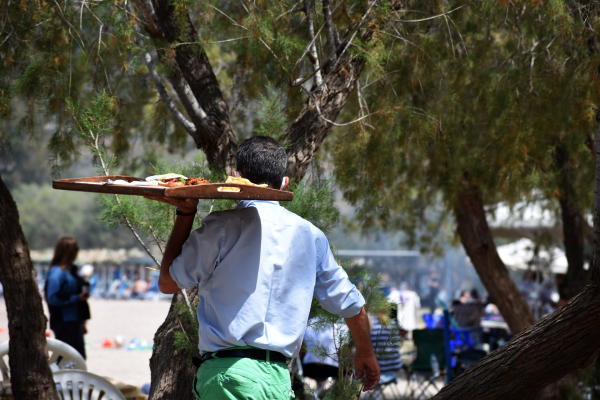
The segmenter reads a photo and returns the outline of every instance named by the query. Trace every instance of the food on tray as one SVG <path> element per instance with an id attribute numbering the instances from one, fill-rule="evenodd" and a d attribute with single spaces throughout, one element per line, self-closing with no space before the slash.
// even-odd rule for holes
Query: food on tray
<path id="1" fill-rule="evenodd" d="M 199 185 L 210 184 L 210 180 L 207 180 L 203 178 L 193 177 L 191 177 L 186 179 L 186 185 Z"/>
<path id="2" fill-rule="evenodd" d="M 185 180 L 188 178 L 180 174 L 170 173 L 159 175 L 150 176 L 146 178 L 146 181 L 157 181 L 159 186 L 176 187 L 186 185 Z"/>
<path id="3" fill-rule="evenodd" d="M 255 184 L 251 182 L 247 179 L 239 177 L 236 177 L 228 176 L 226 182 L 227 183 L 232 183 L 237 184 L 254 186 L 259 187 L 266 187 L 269 185 L 265 184 Z"/>
<path id="4" fill-rule="evenodd" d="M 240 192 L 240 188 L 238 187 L 219 187 L 216 189 L 220 192 Z"/>

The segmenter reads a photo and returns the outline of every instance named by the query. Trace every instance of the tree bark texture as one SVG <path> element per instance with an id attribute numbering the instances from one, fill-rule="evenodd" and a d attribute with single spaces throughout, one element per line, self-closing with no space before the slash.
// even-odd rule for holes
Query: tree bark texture
<path id="1" fill-rule="evenodd" d="M 198 148 L 204 151 L 211 166 L 219 168 L 230 174 L 235 166 L 235 156 L 237 148 L 237 141 L 229 120 L 229 111 L 205 51 L 198 45 L 194 44 L 190 45 L 177 45 L 174 49 L 174 60 L 168 60 L 163 56 L 163 62 L 172 64 L 168 66 L 174 76 L 173 79 L 183 79 L 189 86 L 199 105 L 206 114 L 206 118 L 202 118 L 195 112 L 187 110 L 193 123 L 196 127 L 196 131 L 192 136 Z M 189 43 L 195 43 L 198 35 L 188 15 L 177 19 L 172 0 L 158 0 L 153 3 L 156 12 L 151 14 L 141 1 L 137 3 L 146 17 L 146 31 L 158 42 L 166 41 L 170 44 Z"/>
<path id="2" fill-rule="evenodd" d="M 28 245 L 20 226 L 17 206 L 0 176 L 0 282 L 3 286 L 5 302 L 8 316 L 9 342 L 9 365 L 13 397 L 18 400 L 54 400 L 58 398 L 47 356 L 45 331 L 47 320 L 44 314 L 42 302 L 34 269 L 30 259 Z"/>
<path id="3" fill-rule="evenodd" d="M 594 224 L 594 241 L 593 260 L 590 279 L 595 284 L 600 285 L 600 103 L 596 111 L 596 120 L 598 124 L 596 143 L 595 164 L 596 162 L 595 181 L 594 212 L 593 222 Z M 600 77 L 600 65 L 598 68 L 598 74 Z"/>
<path id="4" fill-rule="evenodd" d="M 466 252 L 474 266 L 484 286 L 493 299 L 499 310 L 513 333 L 518 333 L 535 322 L 534 317 L 525 299 L 511 278 L 506 267 L 498 254 L 494 243 L 492 234 L 487 222 L 482 195 L 478 189 L 472 188 L 459 194 L 456 210 L 457 230 Z"/>
<path id="5" fill-rule="evenodd" d="M 301 111 L 288 130 L 283 140 L 293 144 L 287 149 L 288 159 L 287 171 L 290 178 L 296 181 L 302 180 L 311 161 L 333 125 L 321 118 L 313 100 L 310 96 Z M 313 94 L 323 117 L 330 121 L 335 121 L 341 111 L 354 87 L 365 65 L 366 60 L 344 56 L 335 70 L 324 83 L 326 89 Z"/>
<path id="6" fill-rule="evenodd" d="M 568 262 L 567 281 L 568 292 L 566 294 L 567 300 L 578 294 L 586 285 L 589 279 L 589 273 L 584 268 L 584 221 L 582 212 L 577 206 L 575 199 L 575 191 L 572 183 L 573 171 L 572 161 L 568 150 L 563 146 L 560 145 L 556 147 L 556 157 L 557 165 L 560 171 L 560 192 L 559 199 L 563 229 L 563 238 L 565 247 L 565 251 Z"/>
<path id="7" fill-rule="evenodd" d="M 484 400 L 501 399 L 522 400 L 530 399 L 541 389 L 547 385 L 558 380 L 571 371 L 588 366 L 600 352 L 600 341 L 597 336 L 600 331 L 600 291 L 597 283 L 587 286 L 579 295 L 551 314 L 519 333 L 508 343 L 490 354 L 442 389 L 433 399 L 438 400 L 452 399 L 471 400 Z"/>
<path id="8" fill-rule="evenodd" d="M 316 90 L 309 98 L 297 117 L 287 131 L 283 140 L 291 144 L 287 151 L 288 157 L 287 173 L 290 178 L 296 181 L 302 180 L 316 152 L 323 142 L 333 125 L 325 120 L 335 121 L 345 104 L 350 94 L 354 89 L 366 63 L 366 59 L 345 53 L 341 58 L 333 71 L 332 60 L 324 63 L 324 70 L 329 71 L 321 90 Z M 374 34 L 373 29 L 366 29 L 362 35 L 362 43 L 369 42 Z M 350 38 L 350 30 L 338 46 L 338 50 L 345 47 Z M 401 3 L 393 0 L 389 5 L 392 10 L 400 7 Z M 324 2 L 324 7 L 330 7 L 329 2 Z"/>
<path id="9" fill-rule="evenodd" d="M 186 304 L 182 294 L 178 292 L 173 298 L 167 317 L 155 334 L 153 352 L 150 360 L 151 378 L 151 388 L 149 396 L 149 400 L 195 400 L 192 390 L 193 381 L 197 368 L 192 364 L 190 354 L 176 350 L 174 344 L 174 331 L 182 331 L 186 324 L 179 317 L 179 310 L 175 304 Z M 197 288 L 187 292 L 190 300 L 195 305 L 198 301 Z"/>

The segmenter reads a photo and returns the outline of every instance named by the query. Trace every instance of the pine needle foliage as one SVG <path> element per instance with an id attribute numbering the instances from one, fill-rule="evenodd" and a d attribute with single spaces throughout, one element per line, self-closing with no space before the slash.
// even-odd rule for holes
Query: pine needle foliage
<path id="1" fill-rule="evenodd" d="M 333 201 L 334 198 L 333 181 L 320 178 L 310 182 L 301 182 L 297 184 L 292 184 L 289 190 L 294 192 L 294 198 L 292 202 L 283 202 L 280 204 L 290 211 L 313 223 L 317 227 L 326 233 L 336 226 L 339 219 L 339 212 Z"/>
<path id="2" fill-rule="evenodd" d="M 5 137 L 27 133 L 33 135 L 40 126 L 48 126 L 56 133 L 55 144 L 75 133 L 67 128 L 71 117 L 65 101 L 89 106 L 96 93 L 103 91 L 118 99 L 120 110 L 118 124 L 109 141 L 121 165 L 136 161 L 130 158 L 131 143 L 137 140 L 155 141 L 176 154 L 185 149 L 187 133 L 182 129 L 181 120 L 173 116 L 173 108 L 166 112 L 164 103 L 158 100 L 157 83 L 150 72 L 145 56 L 150 54 L 161 81 L 178 111 L 186 114 L 186 107 L 169 83 L 175 74 L 179 80 L 182 75 L 174 61 L 178 50 L 185 46 L 198 56 L 204 50 L 213 66 L 226 102 L 230 104 L 232 125 L 247 130 L 237 135 L 245 137 L 256 124 L 272 137 L 281 138 L 288 117 L 302 108 L 308 98 L 304 90 L 290 82 L 307 77 L 307 87 L 315 82 L 308 75 L 315 71 L 315 57 L 322 63 L 330 56 L 326 44 L 326 33 L 322 2 L 308 2 L 306 9 L 296 1 L 229 2 L 176 0 L 169 3 L 181 33 L 193 28 L 197 34 L 191 40 L 182 34 L 167 43 L 153 32 L 144 6 L 140 3 L 123 1 L 66 2 L 27 0 L 23 2 L 9 2 L 1 8 L 5 17 L 0 34 L 0 114 L 3 118 L 1 129 L 6 129 L 16 114 L 14 105 L 21 101 L 28 108 L 19 130 Z M 353 54 L 368 61 L 372 78 L 384 74 L 381 67 L 388 51 L 378 31 L 388 24 L 392 13 L 388 2 L 379 1 L 374 7 L 364 0 L 347 0 L 332 4 L 333 36 L 338 43 L 347 34 L 353 37 L 351 45 L 339 46 L 338 53 Z M 276 114 L 255 115 L 246 111 L 272 99 L 270 91 L 278 92 L 275 105 L 286 110 L 283 120 L 269 119 Z M 77 155 L 77 148 L 54 146 L 50 149 L 58 171 L 61 163 L 68 165 Z M 316 54 L 306 54 L 311 41 L 315 46 Z M 375 33 L 363 37 L 362 32 L 374 29 Z M 312 27 L 308 26 L 307 14 L 311 16 Z M 270 93 L 264 98 L 264 87 Z M 325 66 L 320 73 L 329 72 Z M 310 31 L 316 36 L 313 41 Z"/>
<path id="3" fill-rule="evenodd" d="M 432 236 L 453 212 L 459 193 L 477 187 L 491 210 L 498 203 L 538 202 L 556 211 L 564 187 L 556 160 L 557 148 L 566 148 L 571 156 L 573 173 L 569 180 L 574 188 L 573 199 L 584 212 L 589 212 L 593 193 L 593 151 L 589 144 L 594 127 L 592 108 L 600 96 L 594 81 L 600 55 L 597 40 L 600 23 L 600 2 L 555 2 L 475 2 L 465 6 L 460 2 L 439 3 L 407 2 L 404 12 L 394 14 L 393 19 L 405 21 L 399 26 L 384 26 L 379 33 L 385 51 L 381 60 L 373 53 L 369 62 L 378 62 L 385 74 L 363 79 L 362 94 L 370 108 L 381 109 L 381 113 L 341 131 L 335 150 L 335 176 L 347 200 L 357 207 L 365 228 L 382 227 L 391 231 L 402 230 L 413 236 L 425 235 Z M 360 116 L 367 113 L 355 106 Z"/>
<path id="4" fill-rule="evenodd" d="M 281 142 L 283 137 L 286 133 L 287 121 L 283 112 L 282 92 L 274 87 L 269 83 L 266 88 L 267 94 L 261 94 L 259 102 L 261 109 L 257 111 L 258 117 L 258 125 L 254 132 L 258 136 L 269 136 Z"/>

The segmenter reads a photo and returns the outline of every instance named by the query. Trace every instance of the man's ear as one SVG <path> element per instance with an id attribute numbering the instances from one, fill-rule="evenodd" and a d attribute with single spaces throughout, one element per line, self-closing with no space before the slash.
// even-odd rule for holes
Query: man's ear
<path id="1" fill-rule="evenodd" d="M 233 171 L 233 177 L 241 177 L 241 173 L 238 171 Z"/>
<path id="2" fill-rule="evenodd" d="M 289 177 L 285 176 L 282 181 L 282 182 L 280 190 L 285 190 L 289 184 Z"/>

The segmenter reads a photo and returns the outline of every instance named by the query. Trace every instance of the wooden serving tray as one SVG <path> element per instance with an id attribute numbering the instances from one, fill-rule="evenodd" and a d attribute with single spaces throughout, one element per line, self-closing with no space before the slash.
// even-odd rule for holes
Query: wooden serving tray
<path id="1" fill-rule="evenodd" d="M 283 191 L 275 189 L 229 183 L 217 183 L 176 187 L 139 187 L 123 185 L 106 184 L 108 179 L 114 180 L 121 179 L 129 182 L 136 181 L 144 181 L 143 178 L 119 175 L 85 177 L 53 180 L 52 186 L 54 189 L 76 191 L 130 195 L 164 197 L 210 199 L 258 200 L 292 201 L 294 192 Z M 217 190 L 221 187 L 240 187 L 240 192 L 221 192 Z"/>

